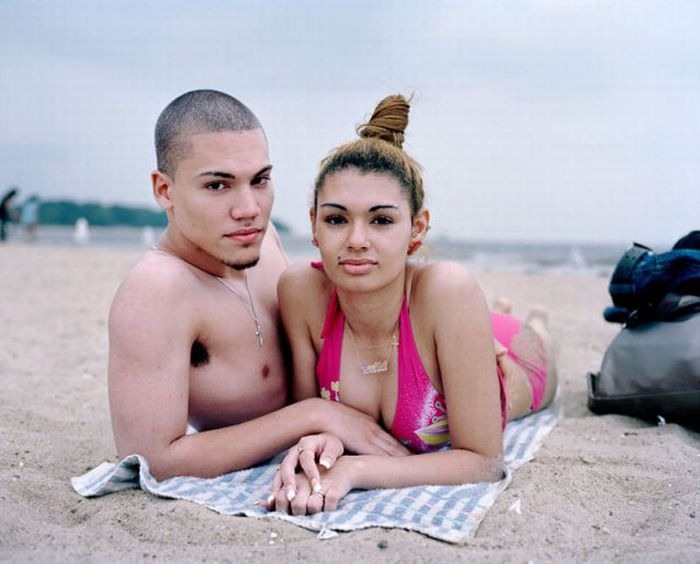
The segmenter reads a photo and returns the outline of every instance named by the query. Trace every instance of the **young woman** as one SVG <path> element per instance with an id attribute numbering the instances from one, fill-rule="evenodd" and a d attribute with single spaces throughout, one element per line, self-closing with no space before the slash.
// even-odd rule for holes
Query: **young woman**
<path id="1" fill-rule="evenodd" d="M 423 207 L 424 193 L 419 164 L 401 149 L 410 105 L 403 96 L 391 96 L 381 101 L 368 124 L 357 129 L 360 139 L 337 148 L 320 165 L 310 212 L 314 243 L 320 251 L 322 264 L 294 265 L 282 276 L 278 288 L 282 316 L 292 349 L 295 400 L 318 396 L 346 404 L 373 416 L 414 454 L 403 457 L 348 455 L 339 439 L 327 434 L 305 437 L 290 451 L 277 474 L 267 507 L 300 514 L 336 509 L 338 501 L 352 489 L 391 488 L 425 484 L 457 484 L 502 478 L 502 431 L 507 421 L 540 409 L 553 399 L 556 383 L 547 355 L 549 338 L 544 311 L 533 312 L 525 324 L 504 312 L 489 313 L 480 286 L 462 266 L 447 262 L 415 264 L 407 260 L 422 243 L 429 229 L 429 211 Z"/>

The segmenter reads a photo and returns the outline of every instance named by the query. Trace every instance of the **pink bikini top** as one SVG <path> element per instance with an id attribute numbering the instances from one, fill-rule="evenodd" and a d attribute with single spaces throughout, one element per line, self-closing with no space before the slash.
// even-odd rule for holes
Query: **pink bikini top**
<path id="1" fill-rule="evenodd" d="M 418 353 L 412 331 L 407 301 L 404 296 L 399 319 L 398 379 L 398 397 L 391 434 L 414 452 L 423 452 L 436 450 L 450 443 L 445 399 L 434 387 L 427 374 Z M 316 373 L 322 398 L 334 401 L 340 401 L 340 368 L 345 319 L 337 298 L 336 290 L 334 288 L 329 299 L 324 325 L 321 336 L 323 343 L 316 367 Z"/>

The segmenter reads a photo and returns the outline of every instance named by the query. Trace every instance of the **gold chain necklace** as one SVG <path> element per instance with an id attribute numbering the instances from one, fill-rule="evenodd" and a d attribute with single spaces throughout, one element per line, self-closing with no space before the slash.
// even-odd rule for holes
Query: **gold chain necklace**
<path id="1" fill-rule="evenodd" d="M 352 341 L 355 354 L 357 360 L 361 371 L 364 375 L 368 375 L 384 373 L 388 371 L 390 361 L 393 355 L 394 350 L 398 349 L 399 343 L 397 334 L 398 326 L 398 320 L 389 344 L 390 350 L 388 357 L 382 360 L 381 359 L 366 363 L 362 361 L 359 355 L 359 349 L 350 325 L 346 322 L 346 326 L 349 334 Z M 371 349 L 382 347 L 386 347 L 388 345 L 372 345 L 364 348 Z"/>
<path id="2" fill-rule="evenodd" d="M 253 298 L 248 283 L 247 272 L 244 272 L 244 280 L 246 289 L 248 296 L 248 300 L 245 299 L 243 295 L 225 281 L 223 278 L 216 276 L 213 277 L 240 299 L 246 306 L 246 310 L 255 323 L 255 332 L 258 342 L 259 348 L 263 347 L 264 340 L 260 322 L 256 312 Z"/>

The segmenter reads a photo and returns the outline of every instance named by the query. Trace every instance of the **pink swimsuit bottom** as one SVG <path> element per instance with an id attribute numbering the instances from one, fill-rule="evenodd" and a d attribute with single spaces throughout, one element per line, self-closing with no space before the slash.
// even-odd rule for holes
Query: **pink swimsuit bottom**
<path id="1" fill-rule="evenodd" d="M 399 319 L 398 375 L 398 398 L 391 434 L 414 452 L 426 452 L 436 450 L 449 444 L 450 440 L 447 418 L 447 407 L 444 397 L 434 387 L 424 368 L 416 347 L 412 330 L 407 302 L 404 296 Z M 332 401 L 340 401 L 340 368 L 345 319 L 334 288 L 331 294 L 321 337 L 324 341 L 317 361 L 316 372 L 321 396 Z M 507 353 L 518 363 L 518 357 L 509 349 L 514 337 L 520 332 L 521 322 L 515 317 L 500 313 L 491 313 L 494 338 L 508 349 Z M 541 403 L 546 377 L 546 366 L 535 369 L 525 366 L 529 376 L 533 392 L 532 408 L 537 409 Z M 507 404 L 502 372 L 499 366 L 498 375 L 500 387 L 501 413 L 504 428 L 507 421 Z"/>

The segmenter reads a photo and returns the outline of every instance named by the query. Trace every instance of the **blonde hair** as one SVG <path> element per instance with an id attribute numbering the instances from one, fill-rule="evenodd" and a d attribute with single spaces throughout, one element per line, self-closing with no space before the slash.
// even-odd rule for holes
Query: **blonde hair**
<path id="1" fill-rule="evenodd" d="M 337 148 L 321 161 L 315 182 L 313 203 L 314 211 L 317 207 L 318 195 L 322 188 L 326 178 L 330 175 L 348 168 L 354 168 L 364 173 L 389 174 L 397 180 L 408 196 L 412 218 L 422 208 L 424 200 L 423 183 L 420 164 L 402 150 L 404 139 L 404 132 L 408 124 L 408 116 L 411 102 L 401 95 L 390 95 L 379 102 L 368 123 L 359 126 L 356 131 L 360 138 Z"/>

